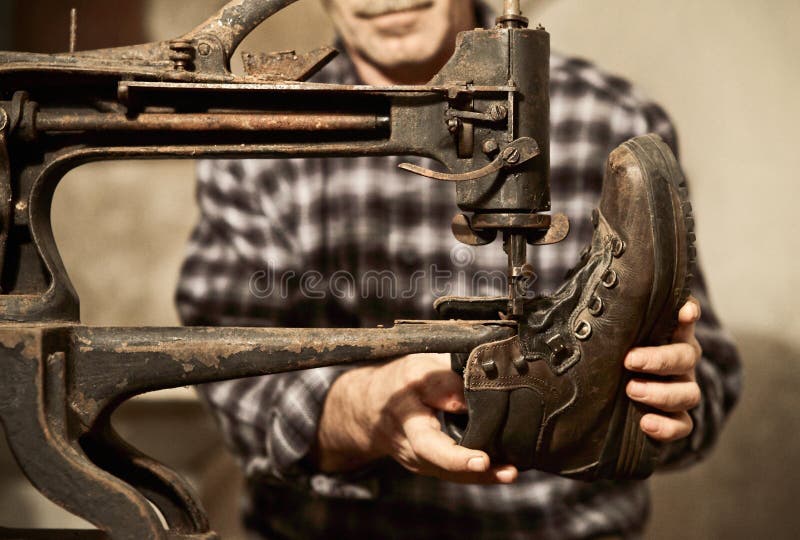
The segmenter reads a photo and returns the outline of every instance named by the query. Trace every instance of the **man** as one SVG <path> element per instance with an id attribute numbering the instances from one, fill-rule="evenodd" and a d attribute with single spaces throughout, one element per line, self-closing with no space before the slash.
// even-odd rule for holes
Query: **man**
<path id="1" fill-rule="evenodd" d="M 592 538 L 605 535 L 635 536 L 644 527 L 648 505 L 645 482 L 579 482 L 490 461 L 486 453 L 461 447 L 441 431 L 440 413 L 464 411 L 463 384 L 445 355 L 424 354 L 353 369 L 329 368 L 210 385 L 202 389 L 245 468 L 250 496 L 246 517 L 250 528 L 270 538 L 338 537 L 347 534 L 368 537 Z M 506 259 L 498 245 L 475 248 L 460 245 L 449 234 L 449 222 L 455 210 L 453 186 L 397 172 L 398 158 L 203 161 L 199 170 L 198 198 L 202 214 L 192 238 L 178 291 L 178 306 L 186 324 L 306 326 L 373 326 L 401 318 L 432 318 L 432 299 L 443 294 L 503 294 L 489 279 L 469 287 L 463 277 L 505 269 Z M 587 63 L 554 55 L 551 60 L 551 153 L 553 210 L 565 212 L 573 222 L 571 236 L 560 244 L 530 250 L 539 292 L 554 290 L 591 236 L 590 211 L 597 203 L 606 155 L 618 144 L 635 135 L 656 131 L 675 149 L 676 136 L 664 112 L 621 79 L 608 76 Z M 739 384 L 738 357 L 710 309 L 700 276 L 693 287 L 695 297 L 681 311 L 673 345 L 632 350 L 624 360 L 627 368 L 650 376 L 634 379 L 626 389 L 629 396 L 660 411 L 642 417 L 641 430 L 669 446 L 666 466 L 695 462 L 710 448 L 736 399 Z M 492 23 L 484 7 L 467 0 L 324 0 L 348 53 L 321 72 L 316 81 L 350 84 L 416 84 L 429 80 L 452 54 L 456 32 Z M 392 295 L 362 278 L 374 271 L 389 271 L 399 284 Z M 451 277 L 445 288 L 431 276 L 443 270 Z"/>

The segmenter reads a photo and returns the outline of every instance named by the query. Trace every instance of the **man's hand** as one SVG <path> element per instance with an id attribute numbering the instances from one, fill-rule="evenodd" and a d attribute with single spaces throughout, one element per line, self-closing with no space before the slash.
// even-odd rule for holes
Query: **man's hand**
<path id="1" fill-rule="evenodd" d="M 340 376 L 329 390 L 318 431 L 316 457 L 321 471 L 334 472 L 354 469 L 373 460 L 390 456 L 411 472 L 463 483 L 510 483 L 516 479 L 518 472 L 513 466 L 491 467 L 489 456 L 484 452 L 459 446 L 441 430 L 435 411 L 462 413 L 466 410 L 462 378 L 452 371 L 448 354 L 416 354 L 399 358 L 382 365 L 357 368 Z"/>
<path id="2" fill-rule="evenodd" d="M 658 414 L 650 413 L 643 416 L 639 425 L 646 434 L 659 441 L 668 442 L 688 437 L 693 428 L 693 422 L 687 411 L 697 406 L 701 399 L 701 392 L 695 378 L 695 368 L 702 355 L 702 349 L 695 336 L 695 323 L 699 320 L 701 313 L 700 304 L 691 296 L 679 312 L 678 325 L 673 336 L 673 344 L 654 347 L 643 347 L 632 349 L 625 358 L 625 367 L 631 371 L 663 377 L 657 380 L 650 378 L 634 378 L 627 385 L 626 392 L 631 399 L 648 405 L 663 412 Z"/>

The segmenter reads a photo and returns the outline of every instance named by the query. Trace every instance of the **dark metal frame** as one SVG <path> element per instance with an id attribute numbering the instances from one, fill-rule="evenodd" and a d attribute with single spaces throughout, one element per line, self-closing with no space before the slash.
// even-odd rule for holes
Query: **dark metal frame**
<path id="1" fill-rule="evenodd" d="M 554 243 L 567 235 L 566 218 L 539 213 L 549 210 L 548 161 L 548 35 L 543 29 L 529 30 L 520 14 L 507 11 L 495 28 L 461 33 L 453 58 L 428 85 L 379 87 L 311 84 L 304 81 L 334 54 L 327 48 L 306 54 L 246 55 L 246 76 L 232 75 L 228 62 L 239 43 L 257 24 L 295 0 L 233 0 L 205 23 L 176 40 L 122 48 L 59 54 L 0 53 L 0 419 L 13 454 L 29 480 L 51 500 L 95 525 L 100 531 L 41 531 L 0 529 L 0 536 L 27 538 L 199 539 L 215 537 L 190 487 L 175 473 L 126 444 L 112 430 L 109 416 L 124 399 L 151 390 L 424 352 L 467 353 L 480 344 L 515 335 L 515 317 L 522 314 L 520 283 L 530 270 L 525 263 L 526 244 Z M 446 174 L 408 166 L 412 172 L 456 183 L 458 205 L 465 213 L 454 218 L 453 231 L 462 242 L 482 246 L 502 232 L 509 257 L 509 321 L 399 321 L 390 329 L 171 328 L 96 328 L 80 325 L 78 299 L 58 254 L 50 223 L 50 206 L 57 183 L 70 169 L 89 161 L 138 158 L 355 156 L 365 155 L 414 155 L 431 157 L 445 165 Z M 150 501 L 168 523 L 165 529 Z"/>

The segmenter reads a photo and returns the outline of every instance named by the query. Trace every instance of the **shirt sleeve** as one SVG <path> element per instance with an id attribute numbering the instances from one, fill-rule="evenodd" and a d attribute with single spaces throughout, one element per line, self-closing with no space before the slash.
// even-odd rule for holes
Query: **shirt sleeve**
<path id="1" fill-rule="evenodd" d="M 293 297 L 260 294 L 262 290 L 254 287 L 253 277 L 263 277 L 266 272 L 278 272 L 290 266 L 294 257 L 291 219 L 287 218 L 293 211 L 291 185 L 288 181 L 296 174 L 290 162 L 259 160 L 201 161 L 198 167 L 197 194 L 200 217 L 189 241 L 187 255 L 182 266 L 176 297 L 177 308 L 184 324 L 214 326 L 289 326 L 303 322 L 286 318 L 296 307 Z M 330 367 L 206 384 L 198 388 L 200 395 L 206 400 L 218 421 L 227 442 L 241 462 L 248 477 L 265 476 L 284 481 L 300 481 L 309 472 L 305 459 L 316 438 L 317 426 L 328 390 L 343 368 Z"/>
<path id="2" fill-rule="evenodd" d="M 696 326 L 696 336 L 703 350 L 703 355 L 696 368 L 697 381 L 702 393 L 701 403 L 690 412 L 694 425 L 693 431 L 688 438 L 667 446 L 663 465 L 668 468 L 687 466 L 700 460 L 709 453 L 720 434 L 726 420 L 741 395 L 741 364 L 739 354 L 731 336 L 723 327 L 712 306 L 698 254 L 690 285 L 691 293 L 700 302 L 702 315 Z M 678 139 L 673 125 L 662 108 L 650 102 L 642 108 L 642 115 L 648 127 L 647 131 L 659 134 L 678 157 Z"/>

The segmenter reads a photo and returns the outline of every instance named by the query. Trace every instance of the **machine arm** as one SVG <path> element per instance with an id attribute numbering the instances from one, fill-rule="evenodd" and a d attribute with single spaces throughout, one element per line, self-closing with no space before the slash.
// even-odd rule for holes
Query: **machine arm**
<path id="1" fill-rule="evenodd" d="M 178 39 L 128 47 L 47 55 L 0 51 L 0 370 L 0 418 L 14 455 L 31 482 L 52 500 L 94 524 L 101 532 L 53 533 L 57 537 L 132 539 L 209 539 L 214 537 L 190 487 L 173 472 L 123 443 L 108 421 L 115 406 L 133 395 L 157 389 L 424 352 L 466 353 L 483 343 L 504 339 L 516 333 L 516 322 L 404 321 L 389 329 L 172 328 L 91 328 L 80 324 L 78 299 L 58 253 L 50 222 L 50 204 L 59 181 L 71 169 L 90 161 L 141 158 L 280 158 L 309 156 L 413 155 L 440 161 L 445 171 L 411 170 L 433 178 L 456 180 L 457 205 L 468 214 L 455 217 L 454 230 L 461 241 L 478 246 L 502 231 L 509 258 L 509 315 L 520 316 L 519 282 L 525 273 L 525 244 L 556 242 L 566 234 L 565 219 L 542 214 L 549 210 L 548 34 L 542 29 L 528 30 L 513 1 L 494 28 L 461 33 L 453 57 L 428 84 L 417 86 L 344 86 L 303 82 L 335 54 L 327 47 L 309 53 L 245 54 L 245 76 L 230 72 L 230 58 L 239 43 L 260 22 L 295 0 L 233 0 L 207 21 Z M 50 533 L 0 530 L 0 535 L 34 539 Z M 166 528 L 150 503 L 157 505 Z"/>

